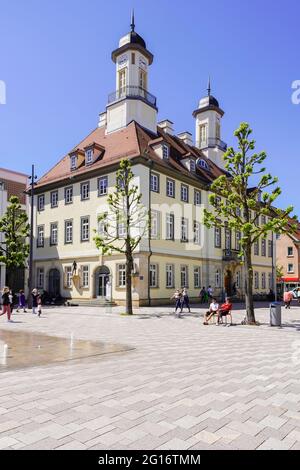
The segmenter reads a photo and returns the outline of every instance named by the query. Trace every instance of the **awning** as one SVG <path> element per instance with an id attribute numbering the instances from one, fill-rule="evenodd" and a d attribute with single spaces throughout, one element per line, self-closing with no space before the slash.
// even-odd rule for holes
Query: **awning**
<path id="1" fill-rule="evenodd" d="M 283 281 L 286 282 L 300 282 L 300 278 L 296 277 L 284 277 L 280 279 Z"/>

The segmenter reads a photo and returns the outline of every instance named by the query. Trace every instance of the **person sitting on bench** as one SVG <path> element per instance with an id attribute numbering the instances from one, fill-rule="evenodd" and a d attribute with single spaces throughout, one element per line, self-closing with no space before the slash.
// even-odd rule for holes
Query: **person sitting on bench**
<path id="1" fill-rule="evenodd" d="M 208 325 L 209 320 L 215 315 L 218 315 L 219 305 L 216 300 L 216 299 L 213 298 L 209 308 L 209 311 L 206 312 L 204 319 L 204 325 Z"/>
<path id="2" fill-rule="evenodd" d="M 218 319 L 217 323 L 219 324 L 222 319 L 223 316 L 228 317 L 226 316 L 230 316 L 230 324 L 232 324 L 232 317 L 231 313 L 232 307 L 232 303 L 230 303 L 230 299 L 228 297 L 225 299 L 225 303 L 222 304 L 218 312 Z"/>

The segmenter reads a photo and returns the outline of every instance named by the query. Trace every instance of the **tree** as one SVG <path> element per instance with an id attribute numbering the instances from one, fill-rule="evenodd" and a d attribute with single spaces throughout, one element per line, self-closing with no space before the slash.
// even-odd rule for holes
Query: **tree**
<path id="1" fill-rule="evenodd" d="M 276 265 L 276 275 L 277 279 L 281 279 L 284 275 L 284 267 L 281 265 L 282 266 Z"/>
<path id="2" fill-rule="evenodd" d="M 0 220 L 0 232 L 2 235 L 2 240 L 0 244 L 0 261 L 6 265 L 8 274 L 8 283 L 10 287 L 12 286 L 15 273 L 18 268 L 25 268 L 29 252 L 29 245 L 26 241 L 26 239 L 29 235 L 29 229 L 28 218 L 26 212 L 22 210 L 18 196 L 10 196 L 9 203 L 6 212 Z"/>
<path id="3" fill-rule="evenodd" d="M 120 163 L 116 176 L 116 184 L 113 193 L 109 194 L 107 199 L 108 209 L 98 217 L 98 232 L 94 239 L 97 248 L 101 250 L 102 254 L 106 254 L 110 255 L 116 252 L 125 255 L 126 261 L 126 314 L 132 315 L 132 278 L 134 267 L 134 262 L 133 255 L 143 236 L 149 228 L 150 220 L 150 215 L 141 202 L 142 195 L 139 191 L 139 187 L 133 184 L 134 175 L 131 169 L 131 164 L 129 160 L 122 159 Z"/>
<path id="4" fill-rule="evenodd" d="M 269 232 L 282 233 L 290 232 L 296 228 L 289 223 L 293 207 L 289 206 L 286 210 L 281 210 L 274 207 L 274 202 L 281 193 L 281 189 L 276 184 L 279 179 L 268 173 L 262 165 L 266 158 L 266 152 L 254 153 L 255 141 L 249 139 L 252 131 L 247 123 L 241 123 L 239 127 L 234 133 L 238 141 L 238 150 L 235 150 L 230 146 L 224 156 L 227 175 L 222 175 L 215 180 L 211 186 L 212 193 L 209 197 L 209 201 L 213 207 L 212 211 L 204 209 L 204 222 L 207 227 L 226 227 L 240 233 L 240 251 L 239 255 L 244 265 L 245 273 L 245 297 L 247 320 L 248 324 L 255 324 L 255 319 L 253 297 L 252 245 L 261 239 L 266 237 Z M 259 181 L 255 186 L 251 185 L 253 177 Z M 266 216 L 266 223 L 261 224 L 261 215 Z M 266 191 L 270 187 L 270 193 Z"/>

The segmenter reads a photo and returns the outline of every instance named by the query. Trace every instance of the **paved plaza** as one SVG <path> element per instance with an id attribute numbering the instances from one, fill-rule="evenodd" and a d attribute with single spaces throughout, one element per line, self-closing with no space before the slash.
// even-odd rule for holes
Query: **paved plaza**
<path id="1" fill-rule="evenodd" d="M 283 310 L 283 328 L 268 327 L 269 312 L 266 304 L 257 310 L 257 319 L 263 324 L 258 327 L 239 325 L 245 313 L 238 309 L 233 312 L 234 327 L 202 325 L 204 308 L 193 308 L 191 314 L 179 319 L 173 316 L 171 307 L 138 308 L 133 317 L 120 316 L 123 307 L 106 308 L 62 307 L 45 309 L 41 319 L 29 313 L 13 314 L 14 323 L 8 323 L 4 317 L 0 317 L 0 333 L 14 331 L 43 334 L 73 340 L 98 341 L 102 343 L 123 345 L 126 350 L 109 351 L 105 354 L 34 366 L 29 362 L 22 368 L 5 369 L 0 345 L 0 449 L 251 449 L 300 449 L 300 307 L 295 306 L 289 311 Z M 37 349 L 27 350 L 28 355 L 38 354 Z M 8 357 L 10 353 L 10 345 L 8 341 Z"/>

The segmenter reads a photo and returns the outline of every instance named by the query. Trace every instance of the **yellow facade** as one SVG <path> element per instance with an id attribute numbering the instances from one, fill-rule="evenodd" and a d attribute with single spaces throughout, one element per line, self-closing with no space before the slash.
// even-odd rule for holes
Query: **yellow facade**
<path id="1" fill-rule="evenodd" d="M 191 300 L 198 300 L 201 287 L 211 285 L 217 297 L 222 297 L 229 288 L 231 294 L 235 282 L 236 293 L 242 298 L 244 273 L 235 251 L 235 237 L 233 233 L 228 257 L 224 260 L 225 240 L 224 232 L 221 236 L 221 247 L 216 248 L 214 230 L 203 227 L 202 218 L 203 207 L 208 207 L 208 190 L 205 186 L 190 184 L 183 178 L 162 172 L 157 165 L 152 169 L 140 164 L 134 166 L 135 181 L 143 195 L 142 201 L 145 206 L 158 214 L 157 234 L 150 240 L 145 237 L 136 251 L 134 261 L 135 266 L 133 276 L 133 296 L 134 304 L 141 305 L 168 303 L 175 289 L 187 285 Z M 104 256 L 96 249 L 93 239 L 98 226 L 97 218 L 107 207 L 107 195 L 98 196 L 98 177 L 107 176 L 108 186 L 108 193 L 114 191 L 115 179 L 115 172 L 104 173 L 99 171 L 99 175 L 92 178 L 53 188 L 43 192 L 41 187 L 35 198 L 35 226 L 36 238 L 34 258 L 35 262 L 35 282 L 38 288 L 46 290 L 54 295 L 54 290 L 65 298 L 75 300 L 109 300 L 121 304 L 125 302 L 125 286 L 120 284 L 124 270 L 125 259 L 120 255 Z M 266 256 L 262 256 L 260 245 L 259 256 L 253 256 L 254 268 L 258 282 L 253 291 L 267 293 L 271 286 L 271 259 L 266 241 Z M 174 213 L 174 240 L 166 239 L 167 232 L 166 219 L 169 213 Z M 81 240 L 81 222 L 84 218 L 89 220 L 89 238 L 86 242 Z M 181 229 L 182 217 L 187 221 L 189 242 L 181 242 Z M 158 192 L 149 190 L 150 173 L 159 176 Z M 65 187 L 73 186 L 73 201 L 68 205 L 65 200 Z M 90 186 L 88 199 L 81 201 L 81 187 L 88 181 Z M 72 243 L 66 243 L 66 223 L 72 221 Z M 175 193 L 174 197 L 167 196 L 167 179 L 174 181 Z M 56 245 L 51 245 L 51 224 L 57 224 Z M 193 230 L 194 222 L 198 222 L 200 227 L 200 237 L 195 244 Z M 181 184 L 188 188 L 188 202 L 181 201 Z M 40 227 L 44 228 L 44 246 L 37 247 Z M 51 207 L 51 192 L 58 190 L 57 207 Z M 194 205 L 194 190 L 201 192 L 201 205 Z M 149 287 L 149 268 L 154 271 L 155 285 Z M 44 197 L 44 210 L 38 210 L 40 196 Z M 78 266 L 73 271 L 74 260 Z M 173 275 L 173 282 L 169 281 Z"/>

